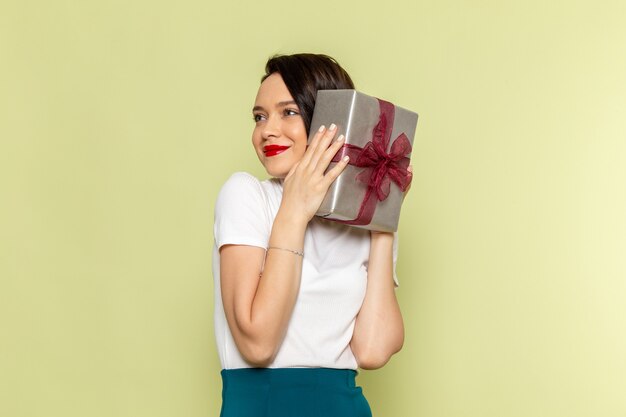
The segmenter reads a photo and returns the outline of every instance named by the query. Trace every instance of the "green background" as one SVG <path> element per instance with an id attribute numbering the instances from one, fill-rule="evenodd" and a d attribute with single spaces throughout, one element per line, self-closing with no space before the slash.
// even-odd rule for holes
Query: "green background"
<path id="1" fill-rule="evenodd" d="M 219 364 L 213 341 L 211 260 L 213 203 L 220 186 L 233 171 L 244 170 L 264 176 L 250 143 L 251 109 L 265 60 L 274 53 L 319 52 L 335 56 L 352 75 L 359 89 L 420 113 L 413 156 L 415 178 L 400 219 L 399 297 L 406 323 L 406 345 L 383 370 L 362 372 L 359 378 L 376 416 L 471 417 L 626 417 L 626 98 L 626 7 L 622 1 L 382 1 L 249 2 L 239 1 L 1 1 L 0 12 L 0 415 L 8 417 L 131 417 L 217 416 L 220 403 Z"/>

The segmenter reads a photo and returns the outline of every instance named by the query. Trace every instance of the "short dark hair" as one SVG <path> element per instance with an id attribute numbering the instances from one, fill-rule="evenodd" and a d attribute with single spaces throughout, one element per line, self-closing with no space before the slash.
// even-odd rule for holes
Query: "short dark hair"
<path id="1" fill-rule="evenodd" d="M 308 134 L 309 131 L 317 93 L 318 90 L 339 89 L 355 89 L 353 82 L 348 74 L 338 63 L 334 58 L 322 54 L 301 53 L 290 55 L 275 55 L 266 62 L 265 74 L 262 78 L 261 82 L 274 73 L 279 73 L 291 95 L 298 106 Z"/>

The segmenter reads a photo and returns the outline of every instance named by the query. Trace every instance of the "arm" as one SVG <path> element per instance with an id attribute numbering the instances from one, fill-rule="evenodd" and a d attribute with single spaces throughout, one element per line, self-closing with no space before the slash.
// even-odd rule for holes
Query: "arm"
<path id="1" fill-rule="evenodd" d="M 278 250 L 269 250 L 266 255 L 264 248 L 238 245 L 227 245 L 221 248 L 220 273 L 222 284 L 222 299 L 228 324 L 238 349 L 244 358 L 253 365 L 265 366 L 271 363 L 284 336 L 296 299 L 299 289 L 302 264 L 302 257 L 286 251 Z M 276 218 L 272 230 L 269 245 L 301 250 L 303 246 L 306 223 L 279 212 Z M 263 267 L 262 277 L 259 273 Z M 264 269 L 263 261 L 266 256 Z"/>
<path id="2" fill-rule="evenodd" d="M 401 349 L 404 339 L 404 329 L 402 317 L 395 293 L 393 277 L 393 241 L 394 237 L 392 233 L 385 233 L 371 232 L 371 242 L 366 294 L 363 304 L 357 316 L 353 336 L 350 345 L 360 367 L 364 369 L 377 369 L 387 363 L 391 356 Z"/>
<path id="3" fill-rule="evenodd" d="M 281 345 L 298 295 L 302 268 L 302 256 L 283 250 L 267 250 L 253 246 L 227 245 L 220 249 L 220 272 L 223 304 L 227 321 L 238 349 L 244 358 L 253 365 L 264 366 L 271 364 Z M 339 140 L 330 145 L 335 131 L 318 132 L 303 157 L 290 171 L 283 184 L 283 197 L 269 237 L 269 246 L 302 251 L 305 231 L 308 223 L 319 207 L 331 183 L 347 165 L 347 161 L 341 162 L 324 174 L 332 158 L 343 143 Z"/>

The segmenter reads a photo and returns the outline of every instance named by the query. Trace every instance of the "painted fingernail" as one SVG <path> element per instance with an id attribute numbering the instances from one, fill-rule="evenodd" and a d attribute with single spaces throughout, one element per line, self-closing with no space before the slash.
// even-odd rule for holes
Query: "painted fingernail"
<path id="1" fill-rule="evenodd" d="M 325 126 L 323 125 L 321 125 L 318 130 L 318 132 L 323 132 L 325 128 Z"/>
<path id="2" fill-rule="evenodd" d="M 336 125 L 333 123 L 332 123 L 329 128 L 330 131 L 331 129 L 331 131 L 336 129 Z"/>
<path id="3" fill-rule="evenodd" d="M 343 134 L 341 135 L 337 138 L 337 142 L 343 142 L 345 138 Z"/>

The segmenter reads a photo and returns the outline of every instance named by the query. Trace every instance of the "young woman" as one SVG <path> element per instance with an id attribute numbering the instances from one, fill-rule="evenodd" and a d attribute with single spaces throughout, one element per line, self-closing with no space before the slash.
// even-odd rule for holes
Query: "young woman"
<path id="1" fill-rule="evenodd" d="M 396 248 L 394 234 L 372 232 L 321 219 L 314 216 L 331 184 L 349 163 L 344 159 L 326 172 L 332 158 L 342 146 L 343 137 L 336 137 L 335 125 L 319 128 L 308 147 L 307 139 L 317 91 L 323 89 L 354 89 L 353 81 L 334 59 L 324 55 L 298 54 L 270 58 L 252 110 L 255 125 L 252 135 L 252 145 L 271 179 L 261 181 L 246 173 L 234 173 L 220 190 L 215 209 L 213 267 L 215 283 L 215 332 L 222 367 L 223 393 L 221 417 L 360 417 L 371 416 L 370 408 L 355 380 L 357 368 L 374 369 L 382 367 L 402 346 L 404 337 L 403 322 L 394 291 Z"/>

